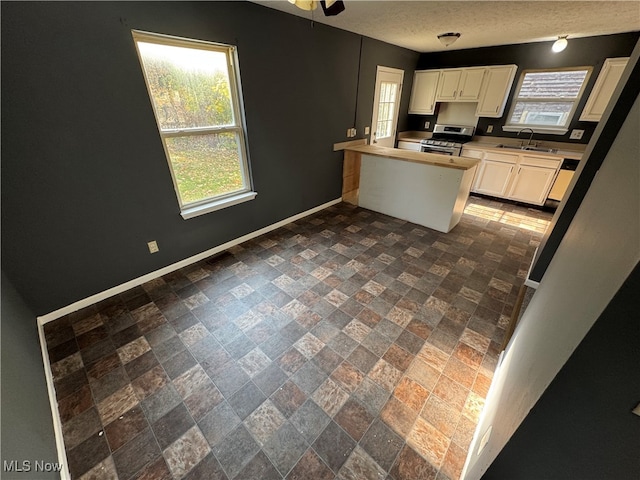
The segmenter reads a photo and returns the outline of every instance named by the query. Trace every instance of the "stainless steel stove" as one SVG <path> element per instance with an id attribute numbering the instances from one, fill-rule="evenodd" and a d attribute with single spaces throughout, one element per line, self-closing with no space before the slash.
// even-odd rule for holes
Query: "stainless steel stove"
<path id="1" fill-rule="evenodd" d="M 435 153 L 453 156 L 460 156 L 461 149 L 463 144 L 471 140 L 475 131 L 475 126 L 448 125 L 442 124 L 435 124 L 432 137 L 421 141 L 421 152 Z"/>

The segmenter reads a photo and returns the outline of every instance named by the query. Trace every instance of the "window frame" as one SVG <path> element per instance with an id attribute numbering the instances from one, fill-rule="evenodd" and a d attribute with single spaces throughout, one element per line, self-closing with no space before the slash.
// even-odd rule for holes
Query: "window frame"
<path id="1" fill-rule="evenodd" d="M 511 103 L 507 118 L 507 123 L 501 128 L 505 131 L 514 132 L 518 132 L 524 129 L 531 129 L 536 133 L 542 133 L 562 135 L 567 133 L 576 113 L 579 104 L 588 83 L 593 70 L 592 66 L 574 66 L 570 67 L 533 69 L 526 69 L 521 72 Z M 528 98 L 522 99 L 519 96 L 526 74 L 533 73 L 547 73 L 572 72 L 575 71 L 585 71 L 587 72 L 576 98 L 566 97 L 545 97 L 532 99 Z M 556 102 L 567 102 L 572 100 L 573 104 L 567 116 L 567 120 L 565 124 L 561 126 L 552 126 L 536 125 L 524 123 L 510 123 L 512 117 L 515 109 L 518 102 L 541 103 L 547 102 L 551 103 Z"/>
<path id="2" fill-rule="evenodd" d="M 246 130 L 246 123 L 240 76 L 237 47 L 233 45 L 186 38 L 137 30 L 132 30 L 132 36 L 156 123 L 171 175 L 175 193 L 178 201 L 181 216 L 185 219 L 191 218 L 254 199 L 257 194 L 253 189 Z M 138 46 L 138 42 L 194 49 L 206 50 L 226 54 L 227 66 L 231 104 L 233 112 L 233 124 L 220 126 L 177 128 L 163 129 L 160 123 L 155 101 L 152 95 L 142 55 Z M 242 189 L 191 202 L 185 202 L 182 198 L 166 140 L 172 138 L 202 135 L 217 134 L 234 133 L 237 140 L 241 167 Z"/>

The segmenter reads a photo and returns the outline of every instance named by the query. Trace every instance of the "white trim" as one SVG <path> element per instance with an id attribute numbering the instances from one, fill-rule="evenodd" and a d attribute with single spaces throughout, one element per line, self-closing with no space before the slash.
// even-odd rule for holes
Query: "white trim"
<path id="1" fill-rule="evenodd" d="M 225 208 L 252 200 L 257 196 L 257 192 L 250 191 L 240 194 L 220 199 L 213 199 L 212 201 L 202 204 L 182 209 L 180 214 L 185 220 Z"/>
<path id="2" fill-rule="evenodd" d="M 191 206 L 183 199 L 173 161 L 167 143 L 167 139 L 185 136 L 204 135 L 227 133 L 235 133 L 241 170 L 242 190 L 251 193 L 252 183 L 249 167 L 249 159 L 248 144 L 246 136 L 246 121 L 242 94 L 241 89 L 239 64 L 236 46 L 232 45 L 215 43 L 136 30 L 132 30 L 132 34 L 143 76 L 170 172 L 182 217 L 186 219 L 214 211 L 249 200 L 256 196 L 245 198 L 240 196 L 228 198 L 217 195 L 211 199 L 200 199 L 205 208 L 198 206 Z M 233 110 L 233 124 L 210 127 L 182 128 L 163 129 L 160 122 L 155 97 L 152 91 L 143 54 L 140 47 L 140 42 L 162 46 L 178 47 L 193 50 L 205 50 L 224 54 L 227 62 L 227 72 L 231 105 Z"/>
<path id="3" fill-rule="evenodd" d="M 71 478 L 68 468 L 68 464 L 64 442 L 61 418 L 58 409 L 54 384 L 49 358 L 43 326 L 45 322 L 41 321 L 39 317 L 37 322 L 38 332 L 42 355 L 50 405 L 51 409 L 58 460 L 62 467 L 59 473 L 61 480 L 67 480 Z"/>
<path id="4" fill-rule="evenodd" d="M 534 252 L 533 259 L 529 267 L 525 281 L 524 280 L 524 285 L 537 290 L 539 286 L 539 282 L 531 280 L 530 278 L 532 269 L 536 259 L 539 247 L 536 247 L 536 249 Z"/>
<path id="5" fill-rule="evenodd" d="M 534 126 L 530 126 L 523 123 L 523 126 L 515 125 L 504 125 L 502 128 L 503 131 L 512 132 L 519 132 L 525 129 L 527 130 L 532 129 L 536 133 L 563 135 L 568 132 L 568 127 L 552 127 Z"/>
<path id="6" fill-rule="evenodd" d="M 120 293 L 164 275 L 197 262 L 276 229 L 295 221 L 325 209 L 343 201 L 341 197 L 303 212 L 297 214 L 270 225 L 227 242 L 200 253 L 147 274 L 96 294 L 44 315 L 38 317 L 38 322 L 43 324 L 54 320 L 68 314 L 89 306 Z"/>

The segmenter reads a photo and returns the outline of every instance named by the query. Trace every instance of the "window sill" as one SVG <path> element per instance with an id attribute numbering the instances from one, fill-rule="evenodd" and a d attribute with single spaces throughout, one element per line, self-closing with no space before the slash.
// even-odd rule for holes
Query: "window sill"
<path id="1" fill-rule="evenodd" d="M 184 208 L 181 212 L 182 219 L 189 219 L 215 211 L 252 200 L 256 197 L 257 192 L 250 191 L 222 199 L 216 200 L 192 207 Z"/>
<path id="2" fill-rule="evenodd" d="M 537 134 L 541 133 L 544 134 L 565 135 L 568 131 L 568 128 L 562 127 L 555 128 L 551 127 L 544 127 L 514 126 L 506 125 L 502 127 L 502 131 L 513 132 L 519 132 L 525 129 L 527 130 L 531 129 Z M 529 131 L 524 133 L 531 133 Z"/>

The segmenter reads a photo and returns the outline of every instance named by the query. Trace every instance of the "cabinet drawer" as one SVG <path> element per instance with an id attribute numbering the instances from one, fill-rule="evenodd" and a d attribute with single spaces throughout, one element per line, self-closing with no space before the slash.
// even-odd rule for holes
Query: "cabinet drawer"
<path id="1" fill-rule="evenodd" d="M 518 161 L 519 155 L 509 154 L 505 153 L 491 152 L 486 152 L 484 159 L 487 160 L 491 160 L 515 164 Z"/>
<path id="2" fill-rule="evenodd" d="M 463 148 L 461 154 L 461 156 L 466 157 L 479 159 L 483 159 L 484 157 L 485 152 L 482 150 L 477 150 L 473 149 Z"/>
<path id="3" fill-rule="evenodd" d="M 526 155 L 522 155 L 520 159 L 520 164 L 554 169 L 557 169 L 561 163 L 559 159 L 556 159 L 541 157 Z"/>

